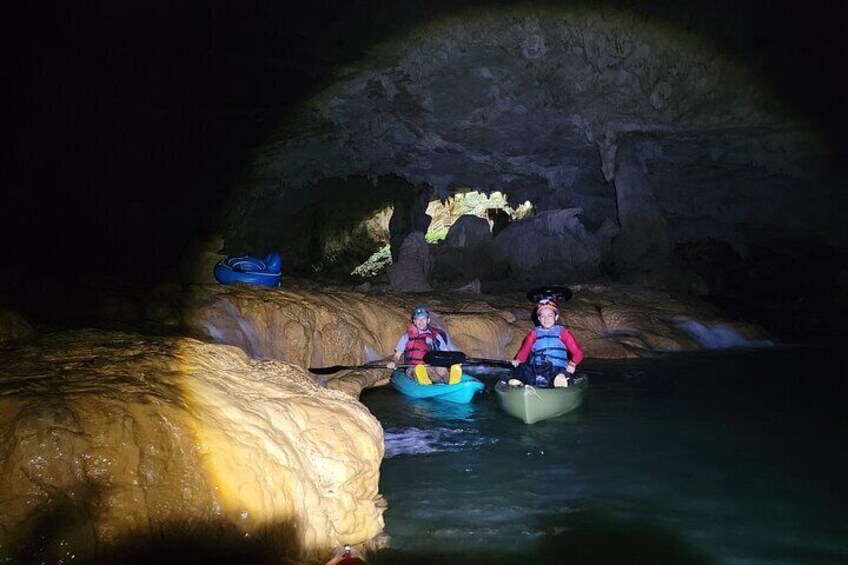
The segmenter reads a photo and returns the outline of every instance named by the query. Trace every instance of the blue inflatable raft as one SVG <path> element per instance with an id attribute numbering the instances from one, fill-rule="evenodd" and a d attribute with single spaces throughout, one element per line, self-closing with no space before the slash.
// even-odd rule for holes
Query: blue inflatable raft
<path id="1" fill-rule="evenodd" d="M 215 265 L 213 273 L 217 281 L 222 284 L 250 284 L 274 287 L 279 285 L 281 278 L 281 257 L 279 253 L 272 252 L 264 259 L 248 256 L 228 257 L 219 261 Z"/>
<path id="2" fill-rule="evenodd" d="M 390 382 L 394 388 L 405 395 L 415 398 L 431 398 L 461 404 L 466 404 L 472 401 L 476 393 L 484 390 L 484 383 L 466 374 L 462 375 L 460 382 L 452 385 L 441 383 L 437 383 L 429 385 L 422 385 L 410 377 L 403 371 L 396 370 L 392 374 Z"/>

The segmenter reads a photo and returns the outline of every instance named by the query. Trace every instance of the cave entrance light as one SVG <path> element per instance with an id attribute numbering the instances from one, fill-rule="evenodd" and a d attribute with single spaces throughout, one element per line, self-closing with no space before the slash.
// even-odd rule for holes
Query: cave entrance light
<path id="1" fill-rule="evenodd" d="M 433 219 L 425 235 L 427 242 L 434 245 L 445 239 L 450 228 L 459 217 L 470 214 L 486 219 L 494 235 L 502 227 L 497 224 L 502 220 L 507 223 L 533 215 L 536 211 L 533 203 L 528 200 L 513 208 L 509 203 L 506 195 L 496 190 L 488 194 L 473 189 L 463 189 L 459 192 L 443 200 L 438 199 L 430 201 L 425 213 Z M 376 276 L 392 262 L 389 244 L 383 244 L 364 262 L 349 274 L 368 280 Z M 373 231 L 384 231 L 380 241 L 389 241 L 389 219 L 394 210 L 390 207 L 381 211 L 365 222 L 370 224 Z"/>
<path id="2" fill-rule="evenodd" d="M 429 203 L 426 213 L 433 219 L 425 237 L 429 243 L 434 244 L 444 239 L 453 223 L 463 215 L 471 214 L 487 220 L 491 229 L 494 229 L 495 219 L 499 213 L 504 213 L 510 222 L 532 214 L 533 206 L 528 200 L 514 209 L 509 205 L 507 196 L 499 191 L 495 191 L 488 194 L 472 189 L 467 189 L 451 196 L 444 200 L 434 200 Z"/>

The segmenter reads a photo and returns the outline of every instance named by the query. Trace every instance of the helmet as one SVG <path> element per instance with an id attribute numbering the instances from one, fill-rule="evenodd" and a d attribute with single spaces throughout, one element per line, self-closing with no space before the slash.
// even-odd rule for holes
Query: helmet
<path id="1" fill-rule="evenodd" d="M 417 305 L 412 312 L 411 319 L 414 320 L 418 317 L 430 317 L 430 313 L 428 308 L 424 305 Z"/>
<path id="2" fill-rule="evenodd" d="M 548 298 L 544 298 L 539 301 L 536 308 L 536 314 L 540 313 L 544 309 L 549 309 L 553 311 L 554 315 L 558 315 L 557 303 L 553 300 Z"/>

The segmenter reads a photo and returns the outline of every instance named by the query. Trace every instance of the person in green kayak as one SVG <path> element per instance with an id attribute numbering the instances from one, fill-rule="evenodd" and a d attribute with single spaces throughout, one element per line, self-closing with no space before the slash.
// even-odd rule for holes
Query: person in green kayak
<path id="1" fill-rule="evenodd" d="M 424 355 L 430 351 L 444 351 L 451 350 L 447 333 L 438 328 L 431 326 L 431 322 L 429 309 L 424 305 L 418 305 L 413 309 L 411 317 L 412 322 L 397 343 L 392 359 L 386 366 L 393 371 L 403 357 L 405 364 L 412 365 L 407 370 L 407 374 L 421 384 L 427 385 L 436 382 L 455 384 L 460 382 L 462 372 L 460 364 L 451 365 L 450 370 L 444 367 L 428 366 L 424 364 Z"/>
<path id="2" fill-rule="evenodd" d="M 550 299 L 541 299 L 536 306 L 536 313 L 539 323 L 525 338 L 512 363 L 515 368 L 508 384 L 515 386 L 528 385 L 540 387 L 568 387 L 569 380 L 582 360 L 584 355 L 574 335 L 568 330 L 558 323 L 558 311 L 556 303 Z"/>

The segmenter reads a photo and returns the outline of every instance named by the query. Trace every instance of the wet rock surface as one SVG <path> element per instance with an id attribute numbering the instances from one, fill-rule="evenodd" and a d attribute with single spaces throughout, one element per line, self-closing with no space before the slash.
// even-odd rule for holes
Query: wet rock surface
<path id="1" fill-rule="evenodd" d="M 71 554 L 104 559 L 138 555 L 154 538 L 165 553 L 189 539 L 204 547 L 245 555 L 315 556 L 344 543 L 366 543 L 382 532 L 384 503 L 378 492 L 379 467 L 383 454 L 382 427 L 357 400 L 362 389 L 388 384 L 387 369 L 338 369 L 322 375 L 303 370 L 339 365 L 356 366 L 388 356 L 409 322 L 409 311 L 420 302 L 429 306 L 433 323 L 447 329 L 455 347 L 478 359 L 510 359 L 531 326 L 532 305 L 523 293 L 422 293 L 362 292 L 286 278 L 280 288 L 234 285 L 168 285 L 155 288 L 101 287 L 75 299 L 78 329 L 39 328 L 0 348 L 0 424 L 4 465 L 0 483 L 0 551 L 4 558 L 61 560 Z M 589 359 L 634 357 L 709 347 L 711 331 L 719 329 L 725 346 L 767 339 L 760 328 L 724 319 L 700 300 L 623 285 L 589 284 L 572 286 L 573 298 L 560 305 L 561 322 L 574 332 Z M 11 328 L 21 316 L 9 314 Z"/>
<path id="2" fill-rule="evenodd" d="M 188 338 L 170 338 L 92 329 L 46 334 L 24 346 L 0 351 L 0 418 L 3 471 L 0 477 L 0 555 L 6 560 L 24 562 L 102 559 L 119 561 L 145 555 L 170 560 L 169 544 L 201 544 L 216 563 L 228 556 L 274 555 L 291 557 L 314 554 L 342 544 L 367 542 L 381 531 L 384 505 L 378 493 L 379 468 L 383 453 L 382 431 L 378 422 L 350 395 L 320 387 L 302 369 L 282 362 L 252 360 L 236 347 L 204 343 Z"/>

